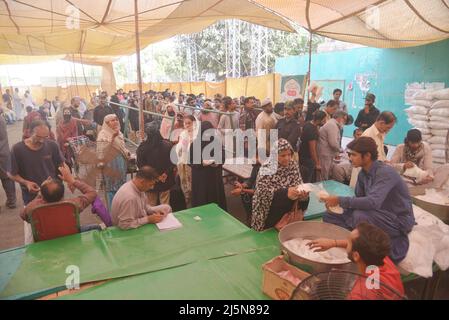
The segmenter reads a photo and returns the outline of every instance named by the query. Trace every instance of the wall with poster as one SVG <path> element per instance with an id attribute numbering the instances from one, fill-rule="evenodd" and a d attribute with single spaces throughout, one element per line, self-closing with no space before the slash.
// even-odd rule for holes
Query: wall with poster
<path id="1" fill-rule="evenodd" d="M 321 100 L 327 101 L 331 99 L 333 99 L 333 93 L 334 89 L 338 88 L 342 90 L 343 91 L 341 99 L 345 100 L 344 99 L 345 91 L 344 92 L 345 84 L 345 80 L 314 80 L 319 86 L 323 88 L 321 94 L 319 101 L 323 101 Z"/>
<path id="2" fill-rule="evenodd" d="M 281 101 L 284 102 L 298 98 L 303 98 L 305 90 L 304 91 L 305 81 L 305 75 L 290 75 L 288 76 L 283 76 L 281 79 Z"/>
<path id="3" fill-rule="evenodd" d="M 364 97 L 368 91 L 376 95 L 376 106 L 381 110 L 393 111 L 398 116 L 398 123 L 387 136 L 386 143 L 395 145 L 403 142 L 405 132 L 412 127 L 407 120 L 407 115 L 403 110 L 408 107 L 405 97 L 410 94 L 408 90 L 417 88 L 410 86 L 415 83 L 443 83 L 445 87 L 449 87 L 449 39 L 425 46 L 397 49 L 359 48 L 342 51 L 321 53 L 312 55 L 312 81 L 325 79 L 339 81 L 344 81 L 343 95 L 350 112 L 355 118 L 364 105 Z M 280 58 L 276 60 L 275 71 L 284 76 L 302 74 L 306 74 L 308 66 L 308 55 Z M 345 127 L 345 136 L 351 136 L 354 126 Z"/>

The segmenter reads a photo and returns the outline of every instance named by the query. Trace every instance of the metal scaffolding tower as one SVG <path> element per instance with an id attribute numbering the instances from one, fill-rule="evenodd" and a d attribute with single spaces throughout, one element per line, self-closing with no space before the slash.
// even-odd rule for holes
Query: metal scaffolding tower
<path id="1" fill-rule="evenodd" d="M 196 45 L 194 42 L 194 38 L 193 40 L 194 35 L 187 35 L 187 40 L 188 38 L 187 44 L 188 42 L 187 51 L 187 63 L 189 67 L 189 81 L 198 81 L 199 75 L 198 70 L 197 49 Z"/>
<path id="2" fill-rule="evenodd" d="M 263 75 L 268 73 L 268 56 L 269 52 L 268 43 L 268 29 L 262 26 L 251 24 L 251 39 L 251 76 Z"/>
<path id="3" fill-rule="evenodd" d="M 226 21 L 226 57 L 226 77 L 231 77 L 236 78 L 241 76 L 240 42 L 241 20 L 231 19 Z"/>

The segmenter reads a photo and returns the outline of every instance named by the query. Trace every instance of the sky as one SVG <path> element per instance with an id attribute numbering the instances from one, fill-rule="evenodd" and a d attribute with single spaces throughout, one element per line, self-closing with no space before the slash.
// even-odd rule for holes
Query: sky
<path id="1" fill-rule="evenodd" d="M 83 77 L 82 65 L 77 63 L 74 64 L 68 61 L 62 60 L 57 60 L 55 61 L 34 64 L 12 65 L 0 65 L 0 82 L 3 87 L 10 86 L 28 86 L 41 84 L 41 77 L 69 77 L 74 74 L 78 77 Z M 173 48 L 174 38 L 171 38 L 149 46 L 142 50 L 151 50 L 151 46 L 155 48 Z M 136 55 L 134 54 L 130 56 L 129 63 L 136 63 Z M 88 77 L 91 66 L 84 66 L 84 72 Z M 124 61 L 128 64 L 128 56 L 123 56 L 118 61 Z M 74 69 L 73 64 L 75 67 L 75 72 Z"/>

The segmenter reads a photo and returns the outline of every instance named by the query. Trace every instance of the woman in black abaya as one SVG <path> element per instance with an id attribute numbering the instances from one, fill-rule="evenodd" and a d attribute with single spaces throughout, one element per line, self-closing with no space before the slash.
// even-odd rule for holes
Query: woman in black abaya
<path id="1" fill-rule="evenodd" d="M 190 147 L 190 165 L 192 169 L 192 207 L 200 206 L 211 203 L 215 203 L 224 210 L 227 210 L 222 174 L 222 164 L 224 153 L 223 151 L 221 155 L 217 154 L 220 159 L 214 161 L 214 152 L 207 152 L 207 154 L 203 154 L 203 150 L 209 145 L 213 143 L 217 133 L 210 132 L 214 130 L 213 126 L 209 121 L 201 122 L 201 134 L 196 137 L 200 141 L 194 141 Z M 218 143 L 217 145 L 222 152 L 222 144 Z M 197 148 L 194 147 L 197 142 Z"/>

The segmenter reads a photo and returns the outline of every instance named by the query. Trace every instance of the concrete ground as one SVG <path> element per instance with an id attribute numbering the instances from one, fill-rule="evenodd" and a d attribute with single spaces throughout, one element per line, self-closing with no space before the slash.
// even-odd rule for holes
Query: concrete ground
<path id="1" fill-rule="evenodd" d="M 20 189 L 16 184 L 17 204 L 17 209 L 9 209 L 5 207 L 6 197 L 3 188 L 0 192 L 0 251 L 11 248 L 24 245 L 24 239 L 23 222 L 19 215 L 20 211 L 23 207 L 23 204 Z M 231 184 L 225 184 L 225 190 L 227 197 L 227 202 L 228 212 L 245 224 L 247 218 L 239 197 L 234 197 L 229 194 L 232 188 Z M 426 283 L 424 279 L 418 279 L 405 284 L 406 294 L 411 299 L 420 299 Z M 442 274 L 434 299 L 449 299 L 449 270 Z M 22 133 L 22 121 L 13 125 L 9 125 L 7 129 L 10 146 L 20 141 Z M 80 221 L 82 225 L 101 222 L 98 218 L 90 212 L 89 207 L 80 214 Z M 66 191 L 66 197 L 72 197 L 71 191 Z"/>

